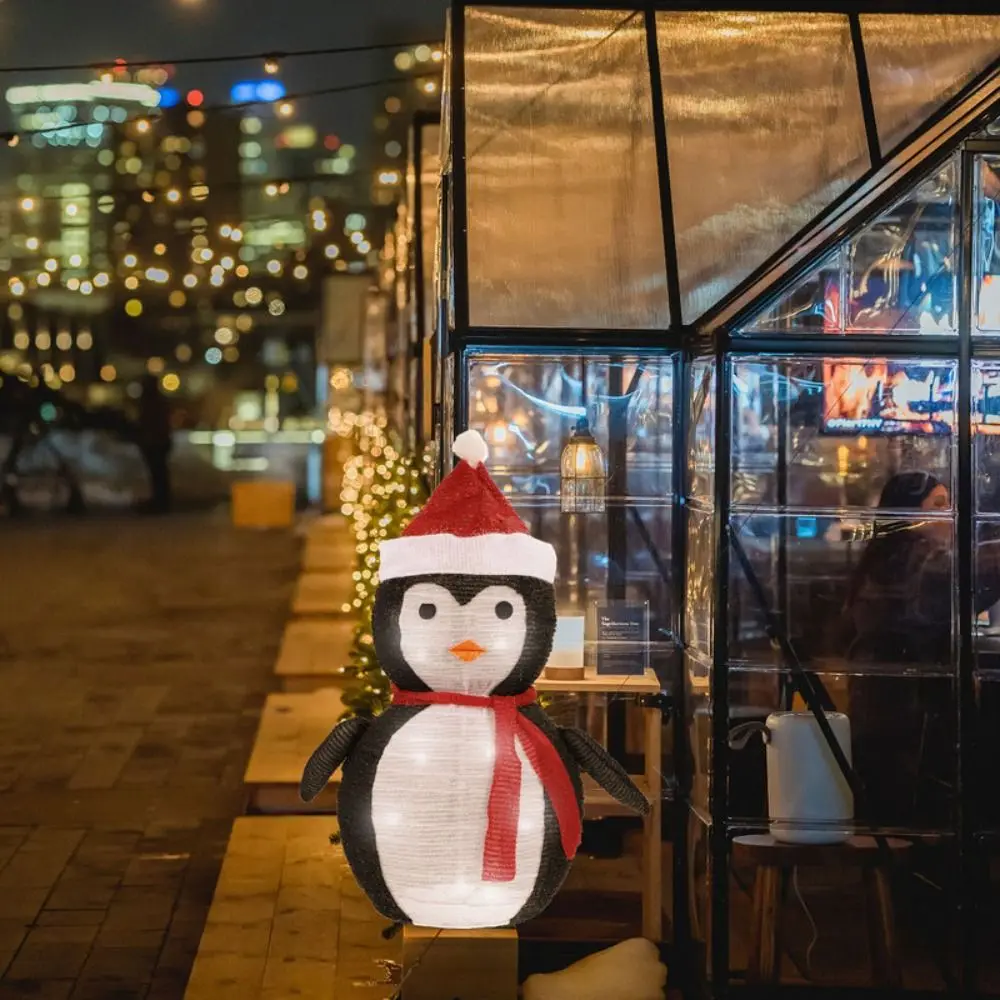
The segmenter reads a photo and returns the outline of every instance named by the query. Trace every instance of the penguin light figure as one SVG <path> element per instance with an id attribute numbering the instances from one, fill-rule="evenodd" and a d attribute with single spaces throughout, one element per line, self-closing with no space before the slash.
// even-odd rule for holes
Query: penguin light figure
<path id="1" fill-rule="evenodd" d="M 589 772 L 615 799 L 644 815 L 650 805 L 617 762 L 582 730 L 556 727 L 538 705 L 532 684 L 545 666 L 555 632 L 555 550 L 532 536 L 485 470 L 486 442 L 471 430 L 455 439 L 454 452 L 460 460 L 399 539 L 383 541 L 373 615 L 373 634 L 379 662 L 392 684 L 392 704 L 375 719 L 355 717 L 338 724 L 307 762 L 299 789 L 304 801 L 316 797 L 338 766 L 344 765 L 338 804 L 343 849 L 354 875 L 377 909 L 393 921 L 442 928 L 480 928 L 518 925 L 542 912 L 562 884 L 582 836 L 582 771 Z"/>

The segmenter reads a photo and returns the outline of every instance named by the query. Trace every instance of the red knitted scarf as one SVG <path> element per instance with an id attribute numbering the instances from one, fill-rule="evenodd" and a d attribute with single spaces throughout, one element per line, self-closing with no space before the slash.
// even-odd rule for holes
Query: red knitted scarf
<path id="1" fill-rule="evenodd" d="M 535 688 L 513 696 L 481 696 L 450 692 L 418 692 L 404 691 L 392 685 L 392 704 L 403 706 L 446 705 L 491 709 L 495 714 L 495 757 L 492 783 L 490 791 L 482 876 L 485 881 L 513 881 L 516 873 L 516 849 L 520 802 L 521 764 L 515 748 L 515 735 L 520 742 L 524 753 L 547 793 L 557 818 L 563 850 L 567 859 L 572 860 L 581 841 L 582 825 L 574 788 L 562 759 L 550 739 L 518 709 L 536 701 Z"/>

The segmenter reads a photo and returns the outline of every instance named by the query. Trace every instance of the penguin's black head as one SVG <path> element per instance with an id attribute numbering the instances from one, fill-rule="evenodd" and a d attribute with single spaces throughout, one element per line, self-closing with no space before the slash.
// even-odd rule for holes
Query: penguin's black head
<path id="1" fill-rule="evenodd" d="M 554 586 L 532 577 L 432 574 L 386 580 L 377 588 L 373 613 L 373 635 L 379 664 L 392 682 L 402 689 L 414 691 L 448 691 L 479 695 L 520 693 L 530 687 L 544 667 L 551 650 L 556 622 Z"/>

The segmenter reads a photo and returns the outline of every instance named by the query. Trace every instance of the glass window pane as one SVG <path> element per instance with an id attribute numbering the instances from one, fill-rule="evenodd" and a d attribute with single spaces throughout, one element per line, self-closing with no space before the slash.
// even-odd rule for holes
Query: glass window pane
<path id="1" fill-rule="evenodd" d="M 652 359 L 617 355 L 592 355 L 574 358 L 551 355 L 492 355 L 474 353 L 468 361 L 469 426 L 482 432 L 490 447 L 489 470 L 500 489 L 507 494 L 532 533 L 557 548 L 557 597 L 559 613 L 593 618 L 596 602 L 611 600 L 648 605 L 651 643 L 649 665 L 665 680 L 670 677 L 672 641 L 671 502 L 672 417 L 674 357 L 660 356 Z M 607 475 L 599 509 L 563 510 L 562 453 L 579 434 L 581 421 L 604 458 Z"/>
<path id="2" fill-rule="evenodd" d="M 869 167 L 848 19 L 844 15 L 731 12 L 657 13 L 657 22 L 684 320 L 690 324 L 774 253 Z"/>
<path id="3" fill-rule="evenodd" d="M 847 332 L 886 333 L 957 333 L 956 271 L 958 259 L 957 162 L 953 159 L 934 175 L 926 179 L 852 241 L 850 249 Z"/>
<path id="4" fill-rule="evenodd" d="M 972 388 L 974 460 L 974 469 L 976 480 L 976 513 L 1000 514 L 1000 361 L 985 361 L 975 360 L 972 364 Z"/>
<path id="5" fill-rule="evenodd" d="M 805 511 L 876 507 L 890 481 L 901 474 L 915 479 L 912 508 L 919 507 L 926 487 L 941 483 L 948 497 L 954 493 L 953 470 L 956 363 L 942 361 L 832 358 L 774 359 L 738 357 L 733 360 L 732 498 L 735 510 L 798 508 Z M 900 507 L 909 478 L 892 485 L 885 504 Z M 813 530 L 807 517 L 795 529 L 800 533 Z"/>
<path id="6" fill-rule="evenodd" d="M 716 364 L 714 358 L 696 358 L 689 367 L 689 393 L 690 405 L 688 459 L 688 497 L 701 505 L 714 505 L 715 431 L 716 381 Z"/>
<path id="7" fill-rule="evenodd" d="M 642 14 L 618 11 L 479 8 L 466 10 L 466 121 L 470 322 L 475 326 L 654 328 L 669 325 L 648 61 Z"/>
<path id="8" fill-rule="evenodd" d="M 764 334 L 793 332 L 814 333 L 842 333 L 841 308 L 841 287 L 842 255 L 839 249 L 798 282 L 792 290 L 786 293 L 773 305 L 746 325 L 743 332 Z"/>
<path id="9" fill-rule="evenodd" d="M 730 656 L 736 665 L 779 667 L 783 665 L 765 630 L 769 613 L 782 623 L 800 659 L 818 669 L 839 674 L 951 673 L 954 669 L 953 610 L 954 514 L 948 510 L 929 509 L 918 515 L 900 516 L 896 510 L 878 515 L 752 513 L 733 515 L 734 533 L 768 599 L 767 610 L 760 604 L 739 559 L 731 559 L 730 612 Z"/>
<path id="10" fill-rule="evenodd" d="M 482 432 L 491 449 L 490 469 L 501 490 L 521 496 L 560 497 L 560 458 L 582 419 L 603 453 L 607 469 L 608 496 L 666 498 L 671 494 L 673 362 L 668 356 L 650 359 L 617 356 L 473 355 L 469 361 L 469 426 Z"/>
<path id="11" fill-rule="evenodd" d="M 995 16 L 891 14 L 862 14 L 860 19 L 882 152 L 887 153 L 1000 55 L 1000 19 Z"/>
<path id="12" fill-rule="evenodd" d="M 1000 206 L 1000 157 L 983 156 L 977 158 L 976 175 L 976 238 L 973 243 L 975 256 L 974 285 L 976 298 L 974 331 L 1000 334 L 1000 244 L 998 240 L 997 217 Z"/>

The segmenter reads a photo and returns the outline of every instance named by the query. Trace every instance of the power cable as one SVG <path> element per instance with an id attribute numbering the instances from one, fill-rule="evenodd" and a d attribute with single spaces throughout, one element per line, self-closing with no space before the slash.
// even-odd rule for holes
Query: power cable
<path id="1" fill-rule="evenodd" d="M 17 73 L 63 72 L 92 70 L 113 72 L 115 67 L 132 68 L 191 65 L 204 65 L 251 61 L 281 60 L 368 52 L 398 48 L 403 49 L 422 46 L 441 46 L 440 38 L 415 40 L 319 48 L 234 54 L 200 57 L 186 57 L 171 59 L 128 60 L 121 57 L 101 62 L 22 66 L 10 66 L 0 67 L 0 73 L 10 74 Z"/>

